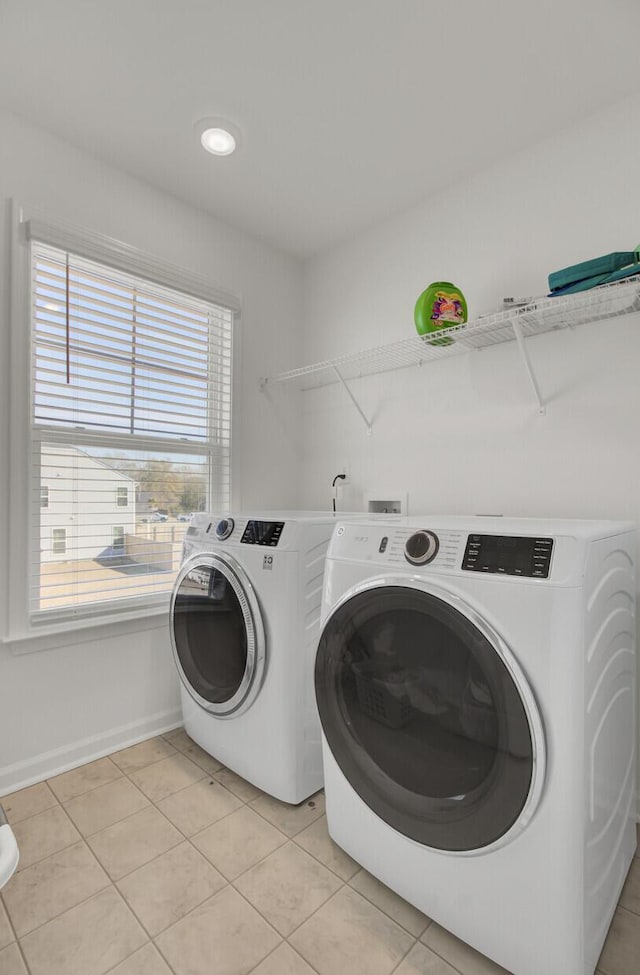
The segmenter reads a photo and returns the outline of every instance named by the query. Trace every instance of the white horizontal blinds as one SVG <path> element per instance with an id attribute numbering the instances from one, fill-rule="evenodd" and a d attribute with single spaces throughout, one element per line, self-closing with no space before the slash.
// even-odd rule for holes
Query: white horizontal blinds
<path id="1" fill-rule="evenodd" d="M 229 428 L 230 406 L 231 312 L 197 301 L 70 256 L 67 287 L 66 254 L 36 245 L 33 266 L 35 377 L 34 422 L 81 426 L 85 428 L 203 441 L 210 440 L 210 422 L 221 432 Z"/>
<path id="2" fill-rule="evenodd" d="M 210 507 L 228 507 L 230 486 L 232 311 L 33 242 L 32 253 L 33 499 L 31 601 L 32 614 L 84 607 L 169 591 L 175 574 L 190 513 Z M 47 493 L 48 505 L 40 504 Z"/>

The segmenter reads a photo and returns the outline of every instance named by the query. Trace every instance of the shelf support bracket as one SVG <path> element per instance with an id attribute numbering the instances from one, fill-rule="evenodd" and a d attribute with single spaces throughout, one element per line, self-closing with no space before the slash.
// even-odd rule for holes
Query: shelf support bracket
<path id="1" fill-rule="evenodd" d="M 546 408 L 542 400 L 537 380 L 526 348 L 525 341 L 519 321 L 513 320 L 511 323 L 523 362 L 531 385 L 538 405 L 538 412 L 542 415 L 546 415 Z"/>
<path id="2" fill-rule="evenodd" d="M 372 427 L 370 422 L 365 414 L 359 404 L 347 383 L 340 372 L 337 366 L 333 365 L 333 369 L 339 381 L 343 386 L 363 421 L 367 429 L 367 435 L 372 436 Z"/>

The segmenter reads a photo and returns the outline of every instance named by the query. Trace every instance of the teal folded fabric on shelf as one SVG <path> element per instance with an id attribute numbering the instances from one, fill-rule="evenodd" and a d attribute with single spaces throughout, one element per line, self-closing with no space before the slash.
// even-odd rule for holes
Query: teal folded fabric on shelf
<path id="1" fill-rule="evenodd" d="M 576 281 L 563 287 L 554 289 L 549 296 L 552 297 L 584 291 L 606 284 L 621 280 L 627 277 L 636 275 L 640 276 L 640 264 L 634 264 L 608 274 L 602 274 L 587 278 L 583 280 Z"/>
<path id="2" fill-rule="evenodd" d="M 608 280 L 610 275 L 631 265 L 636 265 L 636 271 L 640 271 L 640 244 L 634 251 L 626 252 L 616 252 L 571 266 L 551 273 L 548 278 L 550 292 L 557 293 L 568 286 L 592 280 L 601 276 L 603 280 L 575 290 L 584 290 L 588 287 L 594 287 L 598 283 L 604 283 Z"/>

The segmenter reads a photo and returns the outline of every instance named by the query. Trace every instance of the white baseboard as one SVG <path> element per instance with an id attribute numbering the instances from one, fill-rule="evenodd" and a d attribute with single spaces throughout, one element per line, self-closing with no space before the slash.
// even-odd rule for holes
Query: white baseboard
<path id="1" fill-rule="evenodd" d="M 177 707 L 166 711 L 159 712 L 137 721 L 111 729 L 106 732 L 80 740 L 62 747 L 0 769 L 0 797 L 26 787 L 154 736 L 164 733 L 182 725 L 181 708 Z"/>

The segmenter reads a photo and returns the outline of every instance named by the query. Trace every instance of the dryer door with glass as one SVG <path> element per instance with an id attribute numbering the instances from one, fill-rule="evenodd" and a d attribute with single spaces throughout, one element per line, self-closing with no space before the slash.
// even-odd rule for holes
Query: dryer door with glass
<path id="1" fill-rule="evenodd" d="M 186 689 L 202 708 L 219 717 L 239 714 L 251 704 L 261 686 L 265 665 L 265 633 L 259 605 L 253 586 L 241 566 L 229 556 L 204 554 L 193 556 L 183 565 L 177 577 L 171 602 L 170 623 L 173 652 L 180 677 Z"/>
<path id="2" fill-rule="evenodd" d="M 325 623 L 318 649 L 315 673 L 316 694 L 325 740 L 346 779 L 367 805 L 390 826 L 417 842 L 442 851 L 470 854 L 507 841 L 527 824 L 540 797 L 544 768 L 544 746 L 542 726 L 534 698 L 515 659 L 500 637 L 458 597 L 417 580 L 398 577 L 398 585 L 376 579 L 346 595 Z"/>

